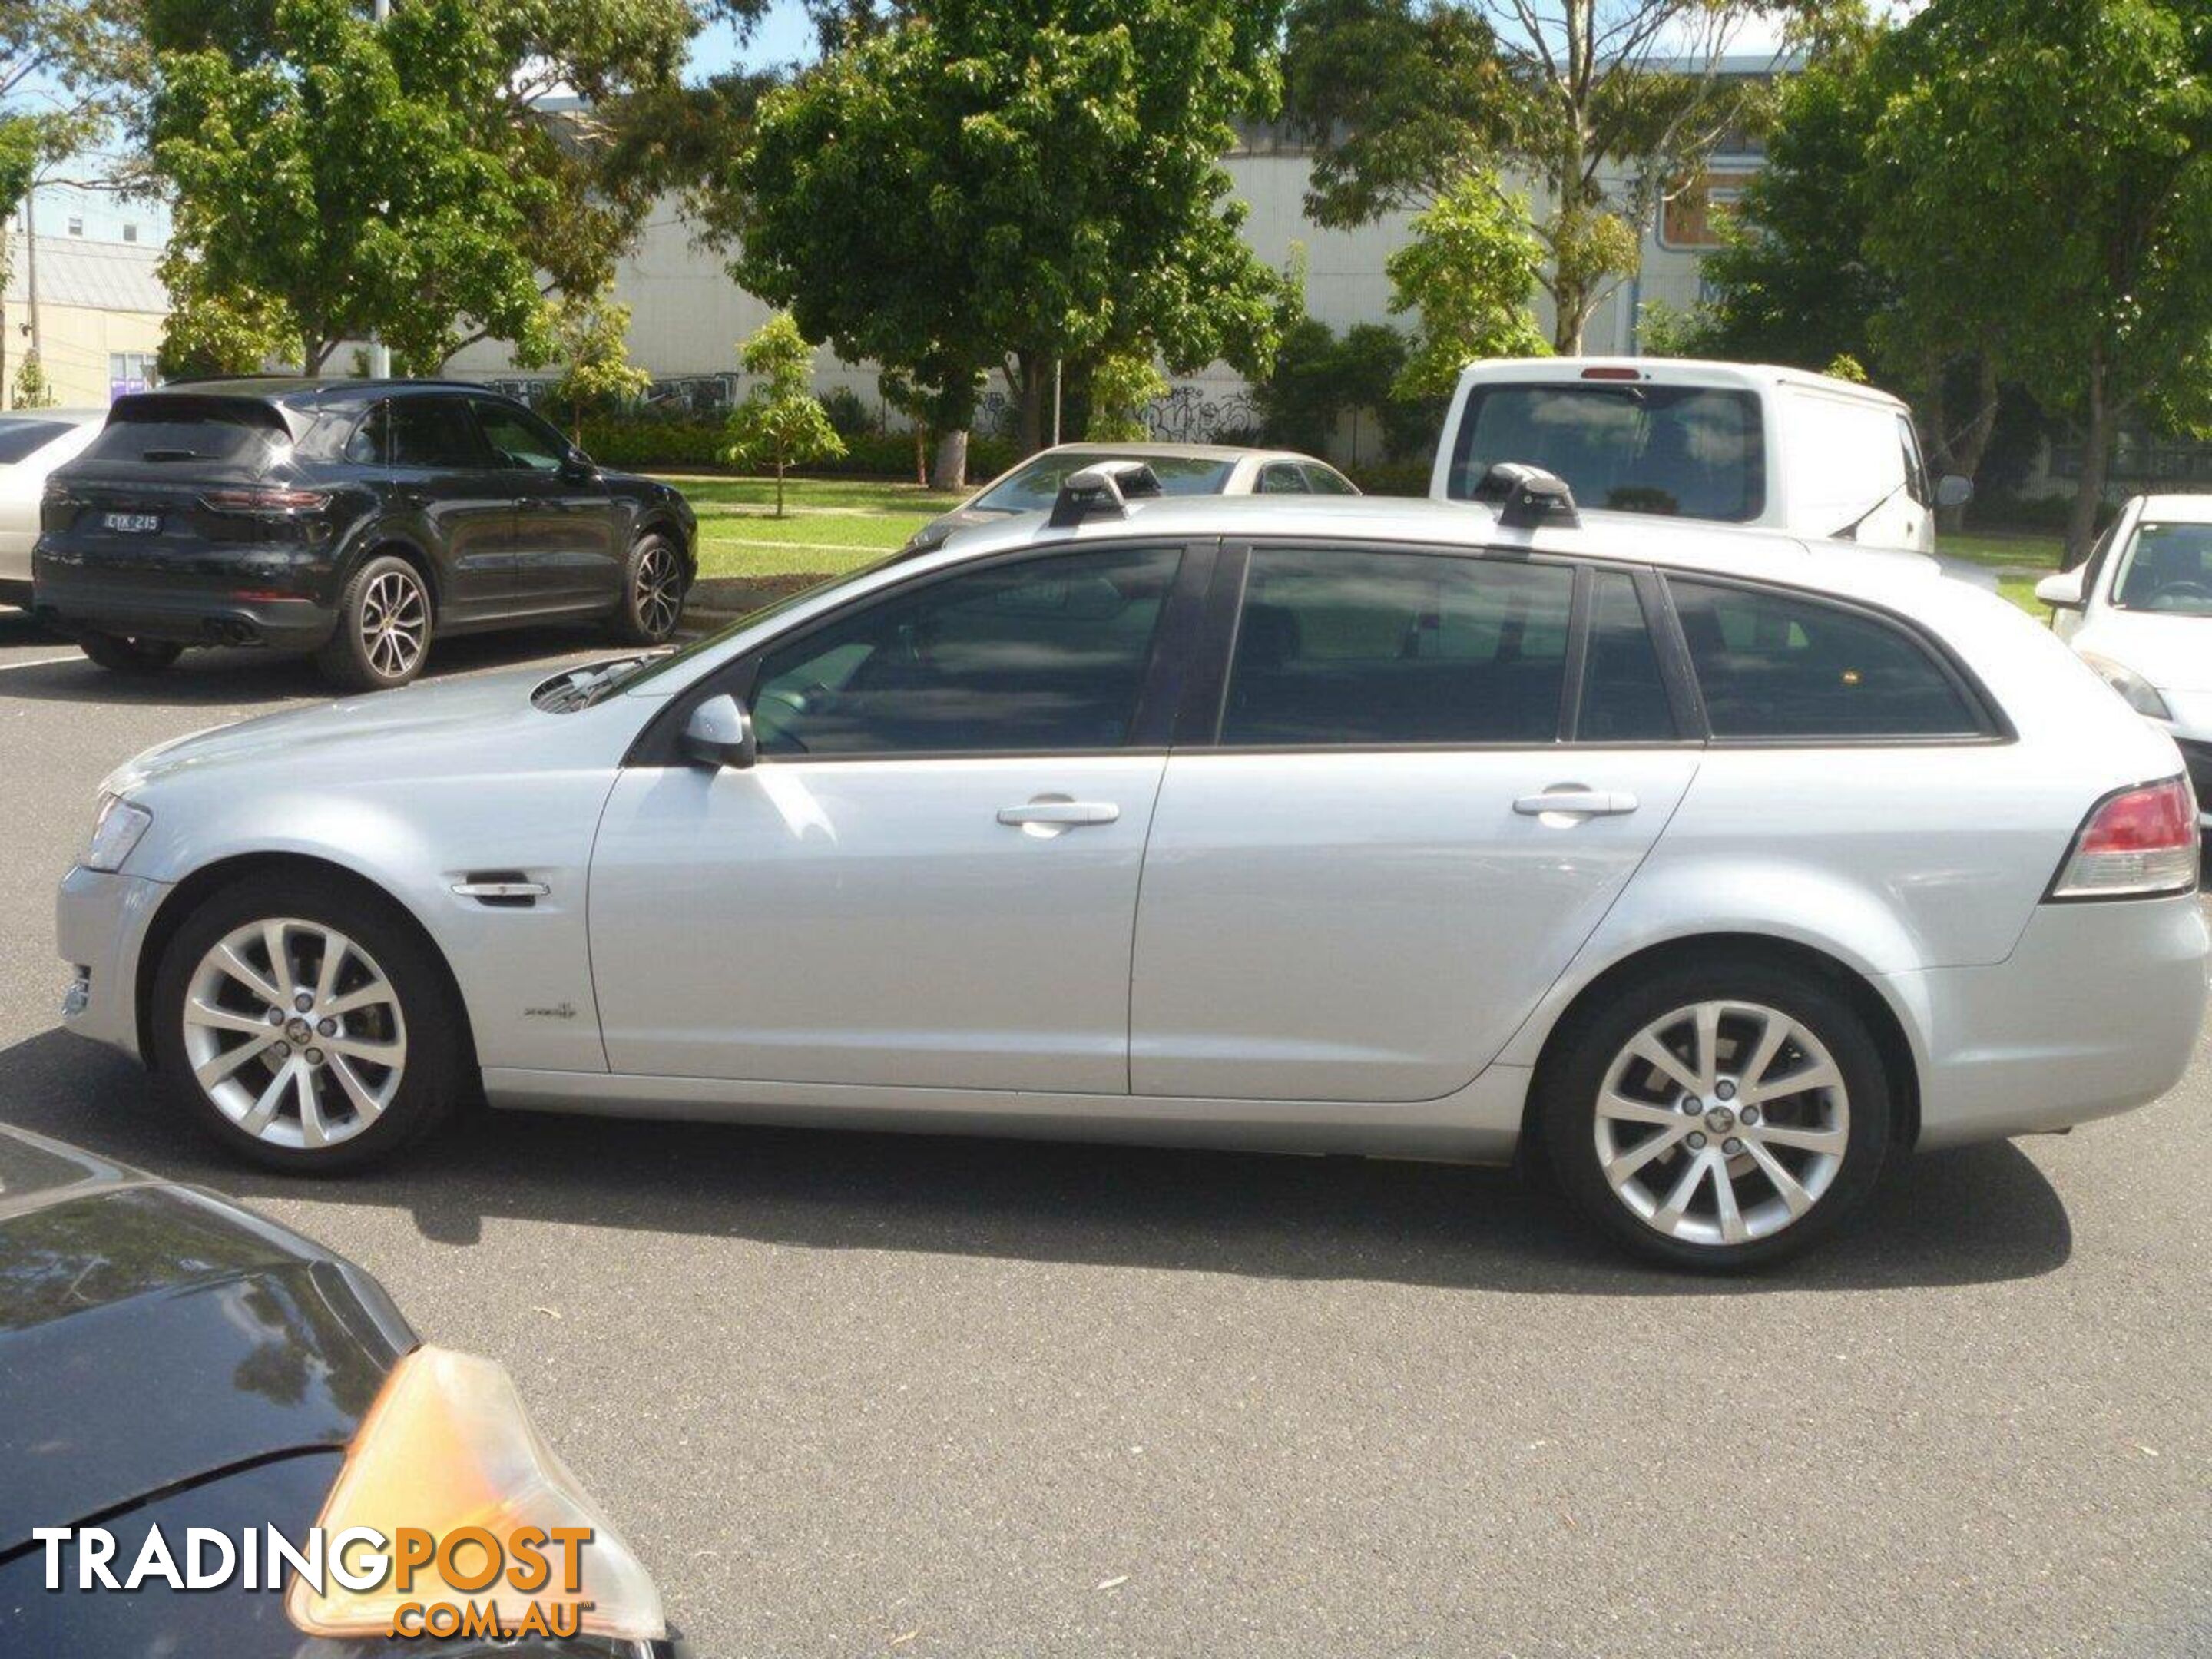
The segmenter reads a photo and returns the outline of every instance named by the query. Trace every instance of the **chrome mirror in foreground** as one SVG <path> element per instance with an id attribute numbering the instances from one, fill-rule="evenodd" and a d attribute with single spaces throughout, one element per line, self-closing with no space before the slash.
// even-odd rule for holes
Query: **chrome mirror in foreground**
<path id="1" fill-rule="evenodd" d="M 754 766 L 758 757 L 757 739 L 749 712 L 734 696 L 726 694 L 708 699 L 691 711 L 680 739 L 681 750 L 691 760 L 709 767 L 745 769 Z"/>

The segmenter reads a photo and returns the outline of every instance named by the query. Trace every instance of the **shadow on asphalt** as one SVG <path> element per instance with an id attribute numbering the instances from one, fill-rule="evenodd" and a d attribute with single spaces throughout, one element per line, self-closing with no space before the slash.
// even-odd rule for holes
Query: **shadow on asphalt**
<path id="1" fill-rule="evenodd" d="M 70 642 L 46 633 L 21 612 L 0 612 L 0 647 L 36 647 L 56 661 L 35 660 L 0 674 L 0 701 L 14 698 L 159 708 L 237 704 L 290 698 L 325 701 L 343 695 L 319 675 L 311 657 L 246 649 L 189 650 L 170 668 L 141 676 L 102 671 L 81 656 Z M 570 623 L 434 640 L 423 680 L 529 664 L 542 659 L 615 648 L 603 630 L 590 623 Z"/>
<path id="2" fill-rule="evenodd" d="M 129 1060 L 54 1029 L 0 1052 L 0 1119 L 170 1176 L 247 1199 L 279 1197 L 404 1210 L 428 1239 L 475 1244 L 488 1217 L 740 1238 L 813 1249 L 861 1248 L 1284 1278 L 1371 1280 L 1560 1295 L 1721 1295 L 1983 1283 L 2045 1274 L 2068 1261 L 2073 1237 L 2062 1200 L 2034 1163 L 2007 1143 L 1901 1161 L 1856 1226 L 1803 1261 L 1748 1279 L 1716 1279 L 1633 1267 L 1575 1222 L 1563 1201 L 1499 1170 L 1396 1163 L 611 1120 L 483 1111 L 438 1134 L 387 1171 L 310 1182 L 239 1164 L 200 1138 Z"/>

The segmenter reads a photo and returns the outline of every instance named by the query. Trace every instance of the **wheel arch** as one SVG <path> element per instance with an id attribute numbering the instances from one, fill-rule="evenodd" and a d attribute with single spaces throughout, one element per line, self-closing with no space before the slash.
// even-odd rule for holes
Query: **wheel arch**
<path id="1" fill-rule="evenodd" d="M 359 544 L 340 562 L 333 592 L 342 597 L 346 583 L 371 560 L 381 556 L 393 556 L 410 565 L 422 579 L 428 592 L 434 617 L 442 608 L 442 583 L 436 561 L 417 540 L 387 526 L 377 527 L 360 538 Z"/>
<path id="2" fill-rule="evenodd" d="M 137 1045 L 142 1061 L 150 1068 L 156 1065 L 152 1002 L 161 964 L 174 938 L 208 897 L 247 876 L 302 876 L 340 884 L 389 909 L 414 936 L 443 977 L 455 1019 L 459 1021 L 464 1052 L 474 1064 L 476 1042 L 466 1002 L 447 957 L 434 934 L 409 905 L 392 891 L 356 871 L 326 859 L 293 852 L 264 851 L 234 854 L 206 864 L 177 882 L 151 917 L 138 953 L 133 988 Z"/>
<path id="3" fill-rule="evenodd" d="M 1801 941 L 1751 931 L 1683 935 L 1651 944 L 1614 961 L 1582 986 L 1558 1013 L 1544 1035 L 1525 1101 L 1518 1145 L 1524 1158 L 1538 1152 L 1541 1138 L 1535 1133 L 1537 1111 L 1552 1078 L 1571 1048 L 1582 1020 L 1632 982 L 1717 956 L 1769 961 L 1822 980 L 1845 999 L 1865 1022 L 1881 1058 L 1893 1095 L 1892 1143 L 1907 1151 L 1917 1141 L 1920 1127 L 1920 1067 L 1904 1019 L 1889 997 L 1867 975 L 1835 955 Z"/>
<path id="4" fill-rule="evenodd" d="M 639 517 L 632 530 L 630 547 L 648 535 L 660 535 L 675 544 L 684 565 L 686 588 L 696 582 L 698 564 L 696 538 L 686 532 L 685 526 L 672 507 L 663 504 L 648 507 Z"/>

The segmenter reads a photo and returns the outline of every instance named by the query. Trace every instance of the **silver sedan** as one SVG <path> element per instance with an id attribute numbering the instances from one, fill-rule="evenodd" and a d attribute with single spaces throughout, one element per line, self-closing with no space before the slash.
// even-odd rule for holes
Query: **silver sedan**
<path id="1" fill-rule="evenodd" d="M 150 751 L 115 772 L 59 906 L 69 1025 L 156 1066 L 181 1109 L 237 1153 L 295 1171 L 340 1170 L 397 1152 L 479 1091 L 495 1108 L 1080 1137 L 1477 1161 L 1539 1156 L 1595 1224 L 1646 1255 L 1688 1266 L 1747 1266 L 1809 1243 L 1844 1219 L 1890 1159 L 1911 1150 L 2057 1129 L 2154 1100 L 2182 1075 L 2207 991 L 2195 804 L 2176 751 L 2044 629 L 1915 556 L 1821 549 L 1755 531 L 1575 521 L 1571 504 L 1131 500 L 1092 474 L 1036 514 L 811 592 L 678 653 L 407 689 L 245 723 Z"/>

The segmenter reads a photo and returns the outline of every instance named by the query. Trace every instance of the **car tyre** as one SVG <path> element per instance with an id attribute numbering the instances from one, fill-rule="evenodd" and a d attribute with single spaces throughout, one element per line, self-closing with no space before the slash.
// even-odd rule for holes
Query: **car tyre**
<path id="1" fill-rule="evenodd" d="M 94 632 L 80 634 L 77 641 L 82 653 L 93 663 L 109 671 L 129 674 L 147 674 L 167 669 L 177 660 L 184 649 L 181 644 Z"/>
<path id="2" fill-rule="evenodd" d="M 200 1130 L 235 1155 L 267 1168 L 295 1174 L 341 1174 L 391 1157 L 428 1133 L 471 1095 L 476 1072 L 459 993 L 434 948 L 396 904 L 339 879 L 296 875 L 248 877 L 213 894 L 188 917 L 168 944 L 157 971 L 149 1012 L 156 1070 L 166 1090 Z"/>
<path id="3" fill-rule="evenodd" d="M 434 626 L 434 610 L 427 582 L 412 564 L 395 556 L 384 555 L 368 559 L 344 584 L 339 599 L 336 629 L 317 655 L 318 666 L 327 680 L 347 690 L 380 690 L 406 684 L 419 674 L 428 657 Z"/>
<path id="4" fill-rule="evenodd" d="M 621 601 L 611 624 L 615 637 L 625 645 L 655 646 L 667 642 L 678 627 L 687 593 L 686 574 L 680 550 L 667 536 L 650 532 L 635 540 L 625 562 Z"/>
<path id="5" fill-rule="evenodd" d="M 1888 1072 L 1865 1017 L 1830 981 L 1786 962 L 1747 954 L 1668 968 L 1632 982 L 1577 1014 L 1555 1040 L 1539 1079 L 1535 1124 L 1548 1167 L 1576 1206 L 1615 1241 L 1648 1261 L 1692 1270 L 1735 1271 L 1775 1262 L 1816 1244 L 1842 1224 L 1876 1185 L 1890 1141 L 1895 1106 Z"/>

